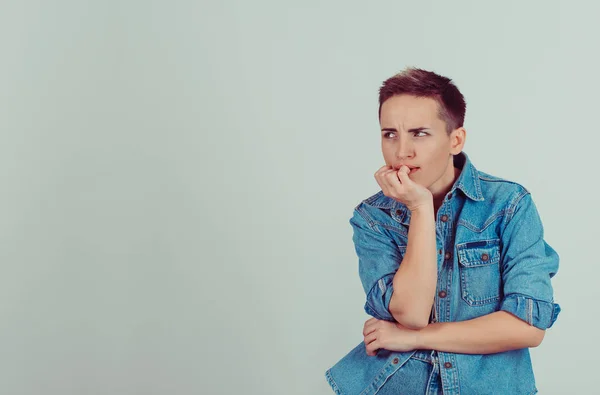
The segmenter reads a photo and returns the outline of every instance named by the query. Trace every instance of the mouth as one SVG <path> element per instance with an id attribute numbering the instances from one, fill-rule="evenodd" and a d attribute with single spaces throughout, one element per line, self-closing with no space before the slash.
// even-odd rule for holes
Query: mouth
<path id="1" fill-rule="evenodd" d="M 402 166 L 406 166 L 410 169 L 409 170 L 408 174 L 412 174 L 420 170 L 420 167 L 411 166 L 405 165 L 400 165 L 398 168 L 394 167 L 396 170 L 397 172 Z"/>

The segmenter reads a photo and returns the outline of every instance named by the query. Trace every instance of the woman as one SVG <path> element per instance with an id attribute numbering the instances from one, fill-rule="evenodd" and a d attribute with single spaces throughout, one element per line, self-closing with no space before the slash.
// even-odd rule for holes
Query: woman
<path id="1" fill-rule="evenodd" d="M 359 273 L 366 296 L 365 311 L 373 317 L 363 327 L 364 340 L 326 372 L 326 379 L 337 394 L 511 394 L 533 394 L 537 392 L 529 351 L 540 344 L 547 329 L 555 322 L 561 307 L 554 303 L 551 279 L 558 271 L 559 255 L 544 241 L 542 223 L 529 191 L 521 185 L 478 171 L 463 150 L 467 133 L 463 126 L 466 107 L 463 96 L 450 79 L 422 69 L 409 68 L 385 81 L 379 93 L 379 117 L 384 165 L 374 175 L 382 190 L 358 204 L 350 221 L 354 231 L 353 239 L 359 260 Z"/>

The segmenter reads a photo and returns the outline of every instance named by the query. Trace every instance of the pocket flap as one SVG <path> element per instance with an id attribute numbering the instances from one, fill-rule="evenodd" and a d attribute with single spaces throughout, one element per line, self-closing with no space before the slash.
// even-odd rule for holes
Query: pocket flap
<path id="1" fill-rule="evenodd" d="M 489 240 L 481 240 L 462 243 L 457 245 L 458 259 L 461 265 L 467 267 L 472 267 L 488 265 L 498 263 L 500 259 L 500 239 L 491 239 Z"/>

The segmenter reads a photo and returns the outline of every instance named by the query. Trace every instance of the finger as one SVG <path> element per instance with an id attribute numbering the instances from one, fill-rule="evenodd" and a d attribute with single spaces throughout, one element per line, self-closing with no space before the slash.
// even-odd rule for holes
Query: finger
<path id="1" fill-rule="evenodd" d="M 380 167 L 376 172 L 375 174 L 380 173 L 386 170 L 389 170 L 391 167 L 387 165 L 383 165 L 385 166 Z"/>
<path id="2" fill-rule="evenodd" d="M 363 328 L 363 336 L 364 336 L 371 332 L 373 327 L 376 323 L 378 320 L 374 318 L 370 318 L 372 319 L 367 320 L 364 325 Z"/>
<path id="3" fill-rule="evenodd" d="M 377 339 L 377 332 L 373 332 L 364 337 L 364 341 L 366 345 L 368 345 Z"/>
<path id="4" fill-rule="evenodd" d="M 384 170 L 377 175 L 376 174 L 376 179 L 378 183 L 381 187 L 383 191 L 386 196 L 389 196 L 389 194 L 393 189 L 392 184 L 391 186 L 389 174 L 393 174 L 395 170 L 386 169 L 388 170 Z"/>
<path id="5" fill-rule="evenodd" d="M 393 168 L 387 167 L 389 168 L 384 168 L 377 172 L 376 174 L 379 174 L 380 177 L 386 176 L 385 175 L 395 171 Z"/>
<path id="6" fill-rule="evenodd" d="M 385 178 L 386 177 L 390 177 L 391 180 L 395 179 L 395 181 L 398 181 L 397 176 L 397 174 L 399 170 L 392 169 L 384 173 Z"/>
<path id="7" fill-rule="evenodd" d="M 384 165 L 376 171 L 374 175 L 376 179 L 381 178 L 381 177 L 385 172 L 390 170 L 391 168 L 390 166 Z"/>
<path id="8" fill-rule="evenodd" d="M 407 176 L 410 172 L 410 168 L 408 166 L 404 165 L 402 165 L 398 170 L 398 172 L 403 172 L 407 174 Z"/>
<path id="9" fill-rule="evenodd" d="M 385 174 L 386 183 L 392 191 L 402 191 L 402 185 L 401 181 L 398 177 L 396 169 L 391 171 Z"/>
<path id="10" fill-rule="evenodd" d="M 377 339 L 366 346 L 366 349 L 367 355 L 374 356 L 376 355 L 376 351 L 380 348 L 379 342 Z"/>
<path id="11" fill-rule="evenodd" d="M 389 170 L 389 167 L 385 166 L 383 166 L 378 169 L 377 170 L 373 176 L 375 176 L 375 179 L 378 180 L 380 179 L 382 174 L 385 173 L 386 170 Z"/>
<path id="12" fill-rule="evenodd" d="M 413 181 L 408 177 L 409 168 L 405 166 L 402 166 L 397 172 L 396 174 L 400 181 L 403 185 L 409 184 Z"/>
<path id="13" fill-rule="evenodd" d="M 374 332 L 377 328 L 376 323 L 369 323 L 371 324 L 366 324 L 363 329 L 363 336 L 366 336 Z"/>
<path id="14" fill-rule="evenodd" d="M 380 179 L 377 179 L 377 182 L 380 187 L 382 191 L 385 196 L 389 196 L 389 188 L 385 182 Z"/>

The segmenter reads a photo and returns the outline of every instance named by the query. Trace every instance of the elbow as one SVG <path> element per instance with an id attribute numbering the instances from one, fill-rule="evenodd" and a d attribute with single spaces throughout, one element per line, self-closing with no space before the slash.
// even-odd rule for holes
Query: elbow
<path id="1" fill-rule="evenodd" d="M 404 305 L 400 305 L 395 292 L 391 298 L 389 306 L 389 312 L 398 323 L 407 329 L 418 330 L 425 328 L 429 323 L 430 310 L 428 311 L 419 311 L 414 309 L 406 309 Z"/>
<path id="2" fill-rule="evenodd" d="M 413 330 L 420 330 L 428 326 L 428 321 L 418 321 L 410 322 L 410 321 L 403 324 L 402 324 L 405 328 Z"/>
<path id="3" fill-rule="evenodd" d="M 392 311 L 391 313 L 394 318 L 399 324 L 408 329 L 415 330 L 419 330 L 425 328 L 429 324 L 428 317 L 412 315 L 402 312 Z"/>
<path id="4" fill-rule="evenodd" d="M 545 331 L 541 329 L 534 327 L 531 329 L 535 329 L 531 335 L 529 340 L 530 344 L 530 347 L 533 348 L 537 347 L 541 344 L 543 340 L 545 335 Z"/>

